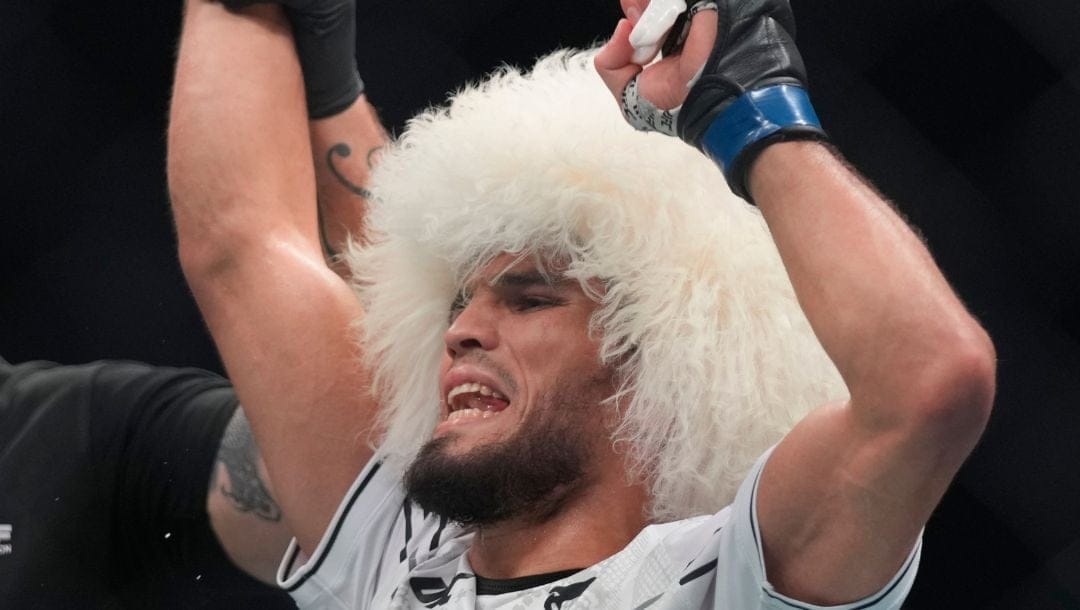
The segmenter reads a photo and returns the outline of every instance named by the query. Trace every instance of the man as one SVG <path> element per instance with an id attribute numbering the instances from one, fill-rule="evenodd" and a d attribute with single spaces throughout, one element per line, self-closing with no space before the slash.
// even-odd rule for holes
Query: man
<path id="1" fill-rule="evenodd" d="M 681 48 L 643 69 L 632 62 L 630 31 L 644 4 L 624 1 L 626 16 L 594 61 L 606 90 L 577 55 L 548 57 L 527 76 L 509 70 L 457 95 L 448 110 L 424 113 L 383 157 L 369 185 L 374 196 L 364 239 L 349 255 L 360 299 L 320 266 L 312 194 L 326 167 L 311 169 L 299 67 L 303 65 L 310 112 L 330 110 L 313 134 L 376 133 L 372 115 L 348 70 L 326 79 L 328 66 L 350 65 L 335 36 L 349 3 L 289 1 L 300 62 L 278 7 L 256 6 L 234 13 L 200 0 L 187 4 L 170 131 L 170 177 L 184 269 L 252 422 L 294 540 L 279 577 L 301 605 L 316 607 L 898 608 L 914 577 L 921 528 L 984 426 L 993 397 L 994 357 L 991 342 L 949 288 L 921 243 L 880 197 L 829 149 L 809 102 L 786 1 L 698 2 Z M 611 93 L 634 126 L 674 134 L 687 143 L 630 130 L 599 98 Z M 761 214 L 731 200 L 720 177 Z M 796 425 L 809 399 L 824 402 Z M 359 320 L 362 341 L 350 340 L 352 321 Z"/>

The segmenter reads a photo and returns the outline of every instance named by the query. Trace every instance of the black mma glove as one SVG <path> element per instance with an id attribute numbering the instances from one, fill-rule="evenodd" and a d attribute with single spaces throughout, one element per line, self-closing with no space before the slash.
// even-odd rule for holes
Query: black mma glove
<path id="1" fill-rule="evenodd" d="M 746 181 L 751 164 L 766 146 L 779 141 L 827 138 L 806 93 L 806 72 L 801 56 L 795 45 L 795 23 L 788 0 L 714 0 L 718 16 L 718 30 L 713 49 L 704 66 L 700 77 L 690 90 L 678 113 L 675 129 L 680 138 L 701 150 L 720 165 L 733 192 L 750 202 Z"/>
<path id="2" fill-rule="evenodd" d="M 287 16 L 292 24 L 296 47 L 304 78 L 308 111 L 311 118 L 316 119 L 334 115 L 349 107 L 365 90 L 358 72 L 355 56 L 356 21 L 355 12 L 355 0 L 222 0 L 223 4 L 233 10 L 258 3 L 276 2 L 283 5 Z"/>

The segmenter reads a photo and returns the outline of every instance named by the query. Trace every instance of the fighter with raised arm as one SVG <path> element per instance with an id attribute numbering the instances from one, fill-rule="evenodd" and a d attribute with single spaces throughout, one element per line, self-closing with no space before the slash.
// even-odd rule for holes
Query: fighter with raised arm
<path id="1" fill-rule="evenodd" d="M 299 65 L 312 62 L 297 58 L 280 9 L 256 5 L 235 14 L 201 0 L 188 1 L 170 133 L 170 176 L 184 268 L 250 418 L 285 517 L 297 535 L 278 576 L 301 606 L 355 608 L 735 608 L 899 608 L 916 573 L 921 528 L 984 427 L 995 389 L 992 343 L 949 288 L 923 244 L 871 187 L 832 152 L 809 101 L 790 8 L 783 0 L 698 2 L 667 56 L 643 68 L 635 63 L 630 34 L 646 3 L 624 0 L 626 18 L 596 55 L 563 52 L 541 60 L 528 75 L 508 68 L 415 119 L 400 141 L 387 148 L 365 188 L 372 194 L 363 237 L 348 253 L 357 296 L 322 266 Z M 337 0 L 288 1 L 289 11 L 336 15 Z M 366 108 L 361 100 L 325 120 L 329 125 Z M 633 126 L 683 138 L 635 131 L 614 112 L 612 93 Z"/>

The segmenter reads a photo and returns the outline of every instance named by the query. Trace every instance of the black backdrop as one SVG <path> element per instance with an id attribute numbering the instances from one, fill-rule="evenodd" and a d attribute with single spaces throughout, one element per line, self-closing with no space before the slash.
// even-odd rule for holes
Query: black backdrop
<path id="1" fill-rule="evenodd" d="M 1000 358 L 999 396 L 989 430 L 927 528 L 922 572 L 906 608 L 1080 609 L 1080 450 L 1074 437 L 1080 430 L 1080 209 L 1080 4 L 1072 0 L 794 0 L 815 103 L 839 146 L 920 228 L 950 279 L 996 340 Z M 179 272 L 165 191 L 163 159 L 167 99 L 180 2 L 7 0 L 0 8 L 0 353 L 11 361 L 44 358 L 73 364 L 103 357 L 221 369 Z M 546 3 L 428 0 L 361 2 L 358 58 L 372 99 L 388 125 L 398 132 L 407 116 L 502 62 L 526 65 L 537 55 L 561 45 L 585 45 L 607 34 L 618 15 L 614 0 L 550 0 Z"/>

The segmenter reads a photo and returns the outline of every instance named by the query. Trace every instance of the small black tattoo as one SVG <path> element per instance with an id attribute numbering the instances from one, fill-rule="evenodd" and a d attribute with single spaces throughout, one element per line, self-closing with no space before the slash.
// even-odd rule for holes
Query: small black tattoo
<path id="1" fill-rule="evenodd" d="M 370 191 L 353 183 L 344 176 L 336 167 L 334 158 L 335 154 L 343 158 L 348 158 L 352 153 L 351 147 L 344 143 L 338 143 L 331 147 L 328 152 L 326 159 L 327 165 L 336 178 L 347 188 L 355 194 L 370 200 L 372 196 Z M 367 159 L 368 166 L 371 167 L 373 152 L 380 147 L 370 150 Z"/>
<path id="2" fill-rule="evenodd" d="M 251 513 L 257 517 L 266 521 L 277 522 L 281 520 L 281 510 L 270 494 L 259 474 L 258 466 L 259 460 L 257 447 L 248 422 L 241 409 L 237 409 L 228 426 L 222 439 L 217 458 L 229 474 L 231 489 L 222 484 L 219 489 L 238 511 Z"/>
<path id="3" fill-rule="evenodd" d="M 317 201 L 317 218 L 319 238 L 323 251 L 325 257 L 330 260 L 336 259 L 339 253 L 332 247 L 326 229 L 326 220 L 324 210 L 324 202 L 320 197 Z"/>

